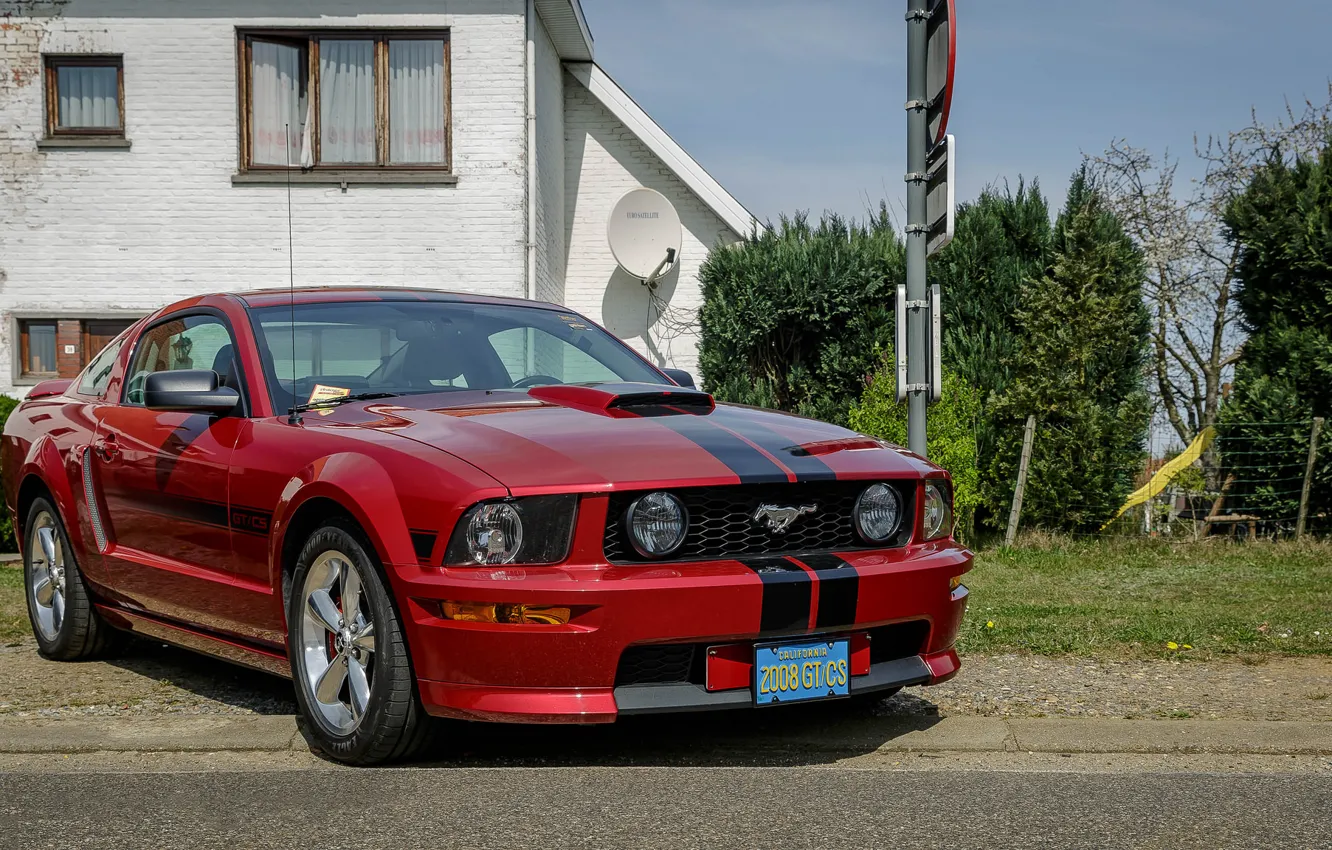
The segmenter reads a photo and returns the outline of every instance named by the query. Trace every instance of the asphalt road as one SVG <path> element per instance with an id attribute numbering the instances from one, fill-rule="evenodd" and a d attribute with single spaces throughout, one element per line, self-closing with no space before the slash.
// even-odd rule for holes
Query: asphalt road
<path id="1" fill-rule="evenodd" d="M 987 770 L 894 770 L 831 766 L 777 768 L 603 767 L 251 771 L 175 773 L 0 773 L 0 848 L 130 848 L 134 847 L 273 848 L 311 847 L 410 848 L 642 847 L 647 848 L 871 848 L 877 847 L 1020 848 L 1332 848 L 1332 776 L 1161 773 L 1097 774 Z"/>

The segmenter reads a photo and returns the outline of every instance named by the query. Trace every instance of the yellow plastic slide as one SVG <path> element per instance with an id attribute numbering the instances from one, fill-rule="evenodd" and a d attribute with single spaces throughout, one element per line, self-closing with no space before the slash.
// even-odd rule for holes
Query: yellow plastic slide
<path id="1" fill-rule="evenodd" d="M 1178 456 L 1163 466 L 1146 485 L 1133 493 L 1115 516 L 1102 527 L 1102 531 L 1130 509 L 1146 502 L 1163 492 L 1172 480 L 1201 457 L 1215 439 L 1216 434 L 1214 428 L 1209 427 L 1200 433 L 1190 446 Z"/>

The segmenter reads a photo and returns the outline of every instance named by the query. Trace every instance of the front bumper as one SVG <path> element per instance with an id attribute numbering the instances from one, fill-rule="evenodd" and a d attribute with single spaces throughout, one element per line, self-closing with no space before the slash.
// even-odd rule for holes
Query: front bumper
<path id="1" fill-rule="evenodd" d="M 897 624 L 919 624 L 919 645 L 879 660 L 850 681 L 853 695 L 915 684 L 930 684 L 949 679 L 959 668 L 953 646 L 967 602 L 966 587 L 950 588 L 950 581 L 972 569 L 972 554 L 951 540 L 884 551 L 625 567 L 600 565 L 526 568 L 437 569 L 410 564 L 391 569 L 424 706 L 430 714 L 480 720 L 522 722 L 606 723 L 620 715 L 748 707 L 753 704 L 750 686 L 710 691 L 695 671 L 691 681 L 626 682 L 620 661 L 632 647 L 671 645 L 736 645 L 773 639 L 862 634 Z M 442 618 L 440 601 L 568 606 L 575 614 L 566 626 L 465 623 Z"/>

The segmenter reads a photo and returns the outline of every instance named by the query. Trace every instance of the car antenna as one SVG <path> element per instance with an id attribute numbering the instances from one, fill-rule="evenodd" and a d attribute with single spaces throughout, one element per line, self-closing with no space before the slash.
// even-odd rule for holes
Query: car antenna
<path id="1" fill-rule="evenodd" d="M 302 416 L 295 403 L 296 373 L 295 297 L 294 292 L 294 243 L 292 213 L 290 130 L 289 123 L 284 126 L 284 140 L 286 151 L 286 182 L 289 248 L 289 285 L 292 385 L 292 405 L 288 413 L 288 425 L 298 425 L 302 423 Z"/>

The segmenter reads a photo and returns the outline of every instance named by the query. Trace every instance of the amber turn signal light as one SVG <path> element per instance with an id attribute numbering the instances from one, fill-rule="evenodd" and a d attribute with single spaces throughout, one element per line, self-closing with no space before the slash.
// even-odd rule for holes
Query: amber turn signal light
<path id="1" fill-rule="evenodd" d="M 447 601 L 439 603 L 444 619 L 462 622 L 539 625 L 566 625 L 571 618 L 571 609 L 567 607 L 531 606 L 522 604 L 458 602 Z"/>
<path id="2" fill-rule="evenodd" d="M 960 587 L 962 583 L 962 576 L 955 576 L 950 581 L 950 592 L 954 591 Z"/>

